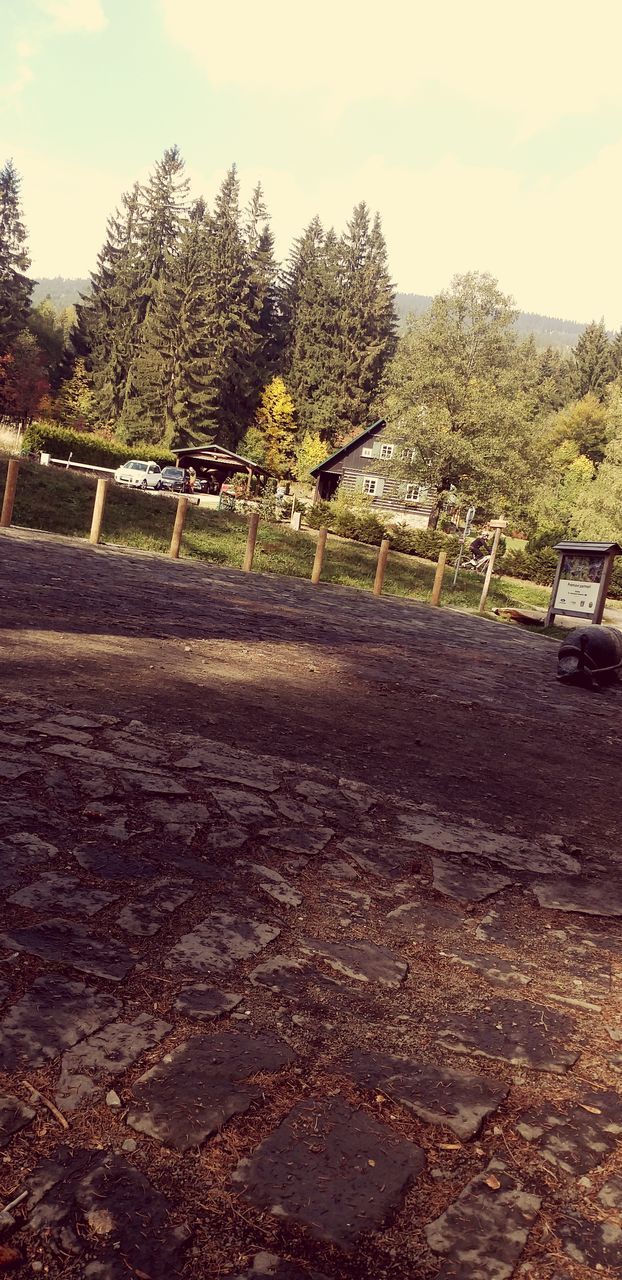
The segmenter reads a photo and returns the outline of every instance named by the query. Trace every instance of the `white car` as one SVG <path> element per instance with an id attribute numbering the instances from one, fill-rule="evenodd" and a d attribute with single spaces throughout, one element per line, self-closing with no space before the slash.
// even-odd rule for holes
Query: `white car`
<path id="1" fill-rule="evenodd" d="M 161 469 L 154 461 L 130 460 L 118 468 L 114 474 L 114 478 L 118 483 L 125 484 L 143 489 L 161 489 Z"/>

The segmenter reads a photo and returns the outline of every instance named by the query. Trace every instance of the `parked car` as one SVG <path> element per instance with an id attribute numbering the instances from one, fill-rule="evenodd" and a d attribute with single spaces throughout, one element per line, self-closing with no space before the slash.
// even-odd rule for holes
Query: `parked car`
<path id="1" fill-rule="evenodd" d="M 118 468 L 114 474 L 114 479 L 119 483 L 144 489 L 159 489 L 163 486 L 161 482 L 162 474 L 160 467 L 154 461 L 130 460 Z"/>
<path id="2" fill-rule="evenodd" d="M 162 469 L 160 478 L 161 488 L 171 491 L 182 492 L 186 489 L 186 474 L 184 469 L 171 466 L 167 466 Z"/>

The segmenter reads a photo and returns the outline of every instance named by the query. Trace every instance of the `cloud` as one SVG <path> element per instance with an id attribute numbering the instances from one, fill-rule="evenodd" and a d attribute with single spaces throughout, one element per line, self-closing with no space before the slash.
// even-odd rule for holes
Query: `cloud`
<path id="1" fill-rule="evenodd" d="M 619 52 L 622 42 L 622 7 L 617 0 L 593 0 L 587 21 L 582 0 L 526 0 L 514 7 L 492 0 L 439 0 L 387 0 L 379 7 L 375 0 L 314 0 L 313 7 L 297 11 L 290 0 L 240 0 L 232 6 L 207 5 L 204 0 L 159 0 L 168 37 L 185 49 L 205 70 L 213 87 L 231 86 L 281 97 L 315 95 L 314 107 L 321 112 L 376 98 L 400 102 L 422 99 L 433 89 L 510 116 L 518 136 L 526 135 L 563 118 L 622 101 L 622 84 L 619 74 Z"/>
<path id="2" fill-rule="evenodd" d="M 100 0 L 36 0 L 39 9 L 52 20 L 56 29 L 60 31 L 70 33 L 82 31 L 91 32 L 98 32 L 104 29 L 107 24 L 107 20 Z"/>

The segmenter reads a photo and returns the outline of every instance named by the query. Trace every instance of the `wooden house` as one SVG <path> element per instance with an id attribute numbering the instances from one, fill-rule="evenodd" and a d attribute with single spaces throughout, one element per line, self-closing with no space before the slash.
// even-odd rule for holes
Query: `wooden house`
<path id="1" fill-rule="evenodd" d="M 418 481 L 414 476 L 412 482 L 392 478 L 383 464 L 398 456 L 398 451 L 404 448 L 391 435 L 391 429 L 382 418 L 372 424 L 347 444 L 339 448 L 311 471 L 316 483 L 314 500 L 332 500 L 338 491 L 369 495 L 372 510 L 390 519 L 423 528 L 428 527 L 434 509 L 436 496 L 435 490 Z"/>

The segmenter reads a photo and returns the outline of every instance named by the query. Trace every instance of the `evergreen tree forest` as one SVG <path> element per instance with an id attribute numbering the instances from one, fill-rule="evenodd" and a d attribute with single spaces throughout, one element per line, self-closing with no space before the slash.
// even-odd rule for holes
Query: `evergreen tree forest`
<path id="1" fill-rule="evenodd" d="M 0 421 L 19 429 L 38 417 L 133 448 L 164 450 L 212 440 L 266 466 L 274 475 L 309 483 L 311 470 L 326 455 L 378 417 L 385 417 L 400 448 L 386 470 L 402 480 L 431 486 L 438 495 L 436 516 L 442 525 L 458 504 L 475 503 L 480 520 L 504 511 L 515 526 L 543 544 L 562 536 L 621 537 L 622 529 L 622 332 L 613 336 L 596 320 L 578 333 L 574 349 L 541 348 L 517 326 L 517 311 L 492 277 L 474 271 L 458 277 L 398 334 L 395 299 L 380 216 L 358 203 L 343 231 L 324 226 L 317 215 L 300 233 L 284 263 L 277 261 L 269 214 L 260 185 L 243 204 L 236 167 L 230 168 L 211 204 L 191 193 L 181 153 L 167 148 L 145 182 L 134 184 L 111 214 L 89 284 L 77 305 L 58 308 L 46 297 L 34 304 L 27 233 L 22 214 L 19 176 L 10 160 L 0 172 Z"/>

